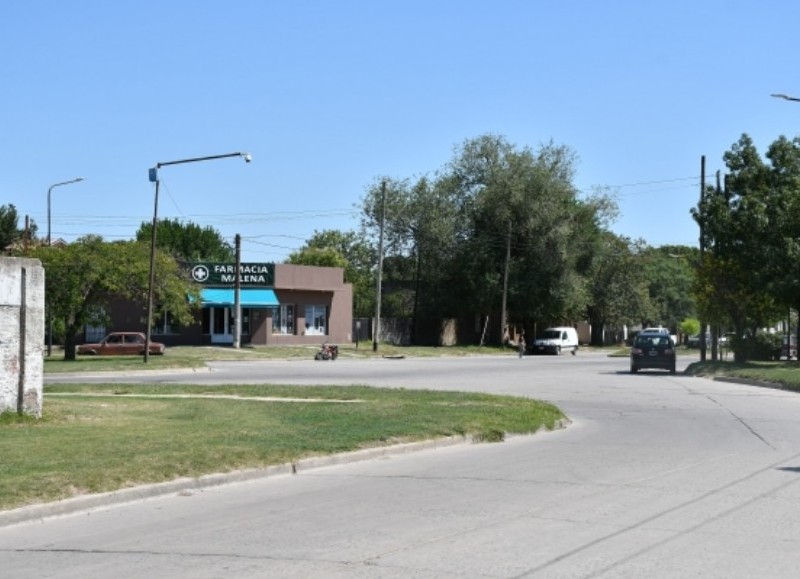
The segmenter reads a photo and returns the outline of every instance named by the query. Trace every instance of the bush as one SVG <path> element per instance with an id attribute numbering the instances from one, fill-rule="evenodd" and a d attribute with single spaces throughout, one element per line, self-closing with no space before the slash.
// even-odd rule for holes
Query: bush
<path id="1" fill-rule="evenodd" d="M 763 332 L 760 332 L 755 335 L 750 335 L 739 338 L 734 336 L 731 337 L 731 349 L 733 350 L 735 359 L 738 362 L 751 361 L 762 361 L 775 360 L 779 358 L 782 344 L 780 335 Z"/>
<path id="2" fill-rule="evenodd" d="M 698 319 L 692 318 L 688 318 L 679 323 L 679 329 L 681 333 L 685 336 L 692 336 L 696 335 L 700 333 L 701 324 Z"/>

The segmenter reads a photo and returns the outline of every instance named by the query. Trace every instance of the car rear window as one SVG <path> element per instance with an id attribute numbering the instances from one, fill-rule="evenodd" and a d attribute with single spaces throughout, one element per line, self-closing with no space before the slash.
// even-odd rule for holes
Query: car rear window
<path id="1" fill-rule="evenodd" d="M 655 335 L 657 336 L 638 336 L 635 341 L 635 345 L 638 347 L 650 347 L 654 346 L 659 347 L 669 347 L 672 345 L 670 337 Z"/>

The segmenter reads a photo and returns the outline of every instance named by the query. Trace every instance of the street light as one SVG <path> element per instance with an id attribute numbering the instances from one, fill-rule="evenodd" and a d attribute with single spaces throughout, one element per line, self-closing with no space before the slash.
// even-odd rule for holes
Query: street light
<path id="1" fill-rule="evenodd" d="M 52 190 L 56 187 L 79 182 L 85 179 L 82 177 L 78 177 L 68 181 L 56 183 L 49 187 L 47 197 L 47 242 L 48 248 L 51 244 L 51 196 Z M 48 332 L 47 353 L 48 359 L 52 354 L 52 317 L 48 307 L 48 312 L 47 316 L 48 320 Z"/>
<path id="2" fill-rule="evenodd" d="M 800 102 L 800 98 L 795 97 L 780 93 L 774 93 L 769 96 L 771 96 L 776 98 L 780 98 L 786 100 Z"/>
<path id="3" fill-rule="evenodd" d="M 56 187 L 83 181 L 85 179 L 82 177 L 78 177 L 68 181 L 57 183 L 53 185 L 48 189 L 47 202 L 47 218 L 48 226 L 47 241 L 47 245 L 50 246 L 51 244 L 51 196 L 52 190 Z"/>
<path id="4" fill-rule="evenodd" d="M 172 165 L 191 163 L 234 157 L 242 157 L 246 163 L 252 162 L 252 157 L 249 153 L 243 152 L 236 152 L 227 154 L 199 157 L 166 162 L 159 162 L 154 167 L 149 170 L 149 181 L 155 183 L 155 191 L 154 208 L 151 237 L 150 263 L 149 266 L 149 280 L 146 325 L 146 335 L 144 355 L 144 362 L 148 364 L 149 358 L 149 351 L 151 340 L 151 334 L 153 311 L 155 275 L 156 233 L 157 225 L 159 186 L 158 170 L 162 167 Z"/>

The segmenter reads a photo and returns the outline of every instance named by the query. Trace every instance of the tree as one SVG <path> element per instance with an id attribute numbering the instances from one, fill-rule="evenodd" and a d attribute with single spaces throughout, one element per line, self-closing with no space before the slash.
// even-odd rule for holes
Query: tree
<path id="1" fill-rule="evenodd" d="M 676 333 L 681 322 L 687 318 L 696 317 L 696 306 L 692 291 L 695 277 L 694 266 L 699 258 L 699 250 L 694 247 L 666 245 L 656 248 L 646 248 L 642 251 L 644 275 L 648 281 L 648 292 L 653 309 L 648 316 L 640 318 L 641 323 L 649 320 L 648 325 L 663 325 Z"/>
<path id="2" fill-rule="evenodd" d="M 450 165 L 447 182 L 453 189 L 452 198 L 458 202 L 464 240 L 457 245 L 453 288 L 466 288 L 472 311 L 487 313 L 499 310 L 507 287 L 507 304 L 510 317 L 524 324 L 538 321 L 547 324 L 572 321 L 584 316 L 588 298 L 586 280 L 578 266 L 588 237 L 596 236 L 597 222 L 594 206 L 579 202 L 573 180 L 575 155 L 566 147 L 547 144 L 536 151 L 513 147 L 500 137 L 487 135 L 466 143 Z"/>
<path id="3" fill-rule="evenodd" d="M 704 233 L 705 254 L 699 265 L 696 292 L 699 309 L 706 319 L 718 322 L 725 318 L 733 325 L 736 335 L 751 334 L 780 318 L 783 311 L 796 300 L 800 286 L 797 271 L 791 263 L 792 254 L 800 238 L 800 232 L 790 211 L 798 207 L 800 165 L 797 144 L 781 138 L 770 147 L 768 157 L 772 164 L 764 163 L 749 135 L 744 134 L 723 157 L 729 170 L 724 187 L 707 187 L 693 215 Z M 734 346 L 735 359 L 742 360 L 745 353 Z"/>
<path id="4" fill-rule="evenodd" d="M 211 226 L 202 227 L 191 222 L 185 223 L 178 220 L 163 219 L 158 221 L 156 242 L 157 247 L 172 254 L 176 259 L 188 262 L 206 261 L 211 262 L 231 262 L 235 259 L 234 248 Z M 152 223 L 142 222 L 136 234 L 136 240 L 142 242 L 152 242 Z"/>
<path id="5" fill-rule="evenodd" d="M 375 181 L 368 191 L 364 200 L 362 220 L 362 231 L 365 237 L 371 233 L 374 239 L 378 237 L 383 226 L 385 255 L 382 279 L 382 312 L 389 317 L 412 317 L 411 343 L 420 343 L 420 323 L 425 322 L 435 327 L 440 318 L 452 316 L 457 307 L 451 299 L 453 293 L 449 287 L 449 274 L 458 241 L 458 205 L 445 185 L 445 179 L 430 180 L 427 176 L 419 178 L 413 183 L 409 180 L 395 180 L 385 177 Z"/>
<path id="6" fill-rule="evenodd" d="M 634 243 L 627 239 L 606 231 L 603 235 L 603 243 L 596 247 L 589 275 L 590 302 L 587 308 L 587 317 L 592 328 L 591 343 L 595 345 L 603 345 L 605 332 L 626 325 L 634 325 L 653 316 L 655 309 L 651 300 L 650 285 L 643 263 L 647 260 L 642 243 Z"/>
<path id="7" fill-rule="evenodd" d="M 431 179 L 424 177 L 412 184 L 407 180 L 382 179 L 369 189 L 363 205 L 362 227 L 375 237 L 383 226 L 387 258 L 395 264 L 395 272 L 413 272 L 404 287 L 413 289 L 414 314 L 442 318 L 481 315 L 495 320 L 494 336 L 501 336 L 504 311 L 518 323 L 573 321 L 584 316 L 588 298 L 586 271 L 590 241 L 597 236 L 610 203 L 599 203 L 597 198 L 579 202 L 573 180 L 575 155 L 566 147 L 547 144 L 536 151 L 514 147 L 502 137 L 490 134 L 466 141 L 455 152 L 453 159 Z M 402 259 L 408 266 L 397 267 Z"/>
<path id="8" fill-rule="evenodd" d="M 286 263 L 297 265 L 346 268 L 347 263 L 345 259 L 338 250 L 331 248 L 305 247 L 289 255 Z"/>
<path id="9" fill-rule="evenodd" d="M 149 245 L 140 242 L 122 241 L 107 243 L 99 236 L 86 236 L 73 243 L 60 246 L 43 246 L 30 249 L 28 255 L 41 260 L 46 274 L 45 299 L 51 316 L 58 321 L 64 335 L 65 359 L 75 360 L 76 339 L 86 325 L 104 325 L 108 322 L 106 312 L 111 301 L 117 299 L 129 300 L 139 304 L 146 304 L 149 284 Z M 193 312 L 199 303 L 199 291 L 189 279 L 188 274 L 172 257 L 163 252 L 158 252 L 155 260 L 157 284 L 154 288 L 157 315 L 168 311 L 178 323 L 190 323 L 193 319 Z M 144 306 L 141 319 L 146 326 Z"/>
<path id="10" fill-rule="evenodd" d="M 0 206 L 0 254 L 6 253 L 14 246 L 23 239 L 26 234 L 25 230 L 18 227 L 19 217 L 15 205 L 11 204 Z M 32 238 L 37 231 L 37 227 L 35 223 L 31 221 L 27 232 L 28 238 Z"/>
<path id="11" fill-rule="evenodd" d="M 289 255 L 287 263 L 298 265 L 312 265 L 344 268 L 344 281 L 353 285 L 354 317 L 370 317 L 374 314 L 375 294 L 375 252 L 364 236 L 352 231 L 324 230 L 315 232 L 300 250 Z"/>

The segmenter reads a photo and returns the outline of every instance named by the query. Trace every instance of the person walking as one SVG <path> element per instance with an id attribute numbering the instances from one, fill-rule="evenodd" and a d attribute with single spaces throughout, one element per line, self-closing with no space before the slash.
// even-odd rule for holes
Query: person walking
<path id="1" fill-rule="evenodd" d="M 522 332 L 521 332 L 518 338 L 518 357 L 521 358 L 524 356 L 526 347 L 525 339 L 524 335 L 524 331 Z"/>

